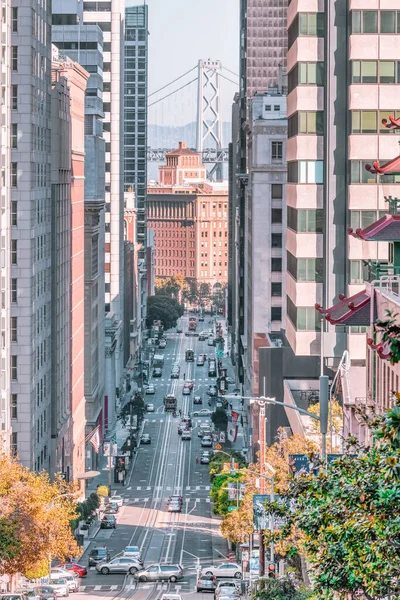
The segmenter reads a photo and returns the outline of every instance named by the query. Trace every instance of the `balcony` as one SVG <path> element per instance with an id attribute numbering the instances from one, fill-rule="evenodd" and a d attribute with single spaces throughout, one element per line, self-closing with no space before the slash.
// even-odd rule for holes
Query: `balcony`
<path id="1" fill-rule="evenodd" d="M 363 277 L 364 281 L 371 283 L 371 282 L 379 280 L 383 277 L 391 277 L 400 275 L 400 266 L 395 266 L 386 262 L 370 261 L 366 262 L 365 260 L 363 268 Z"/>

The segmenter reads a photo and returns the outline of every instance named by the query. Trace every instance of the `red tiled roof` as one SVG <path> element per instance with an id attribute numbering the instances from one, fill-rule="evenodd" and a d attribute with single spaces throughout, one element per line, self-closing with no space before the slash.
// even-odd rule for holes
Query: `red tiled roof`
<path id="1" fill-rule="evenodd" d="M 370 241 L 400 241 L 400 214 L 393 215 L 388 213 L 376 222 L 364 229 L 358 228 L 354 231 L 352 228 L 348 228 L 348 234 L 358 239 Z"/>
<path id="2" fill-rule="evenodd" d="M 366 170 L 373 174 L 381 174 L 379 175 L 400 173 L 400 155 L 381 166 L 379 161 L 375 161 L 372 166 L 368 164 L 364 166 Z"/>
<path id="3" fill-rule="evenodd" d="M 370 296 L 364 288 L 364 290 L 346 299 L 343 295 L 340 295 L 340 302 L 329 308 L 324 309 L 318 304 L 315 305 L 316 310 L 325 316 L 326 320 L 332 324 L 341 324 L 349 326 L 363 326 L 370 324 Z"/>

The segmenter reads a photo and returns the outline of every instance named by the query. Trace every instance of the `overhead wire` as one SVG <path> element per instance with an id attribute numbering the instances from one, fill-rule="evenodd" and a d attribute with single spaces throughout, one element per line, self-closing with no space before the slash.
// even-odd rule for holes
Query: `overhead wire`
<path id="1" fill-rule="evenodd" d="M 170 93 L 163 97 L 155 101 L 148 105 L 148 108 L 158 103 L 176 93 L 180 91 L 191 84 L 192 83 L 198 80 L 198 78 L 196 77 L 179 88 Z"/>
<path id="2" fill-rule="evenodd" d="M 184 77 L 195 69 L 197 69 L 197 65 L 196 65 L 188 71 L 172 81 L 155 91 L 149 94 L 148 97 L 150 97 L 158 93 L 166 88 L 170 86 L 174 83 L 178 81 Z"/>

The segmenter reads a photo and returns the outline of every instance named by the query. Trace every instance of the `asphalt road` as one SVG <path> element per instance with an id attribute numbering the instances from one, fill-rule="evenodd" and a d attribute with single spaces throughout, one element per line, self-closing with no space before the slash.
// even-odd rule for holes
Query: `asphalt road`
<path id="1" fill-rule="evenodd" d="M 141 445 L 138 451 L 135 465 L 123 491 L 124 505 L 117 516 L 118 524 L 116 530 L 100 530 L 91 546 L 107 545 L 112 557 L 117 556 L 128 545 L 137 545 L 141 548 L 142 558 L 146 567 L 155 562 L 180 563 L 184 568 L 185 576 L 183 581 L 175 583 L 136 583 L 133 577 L 115 574 L 101 575 L 92 567 L 81 583 L 80 591 L 74 597 L 89 597 L 132 598 L 139 600 L 156 600 L 167 591 L 201 599 L 204 594 L 197 594 L 195 590 L 196 577 L 199 567 L 215 563 L 215 557 L 220 556 L 220 562 L 226 560 L 226 544 L 219 534 L 219 521 L 212 517 L 212 507 L 209 496 L 210 484 L 207 465 L 196 464 L 196 458 L 202 451 L 198 434 L 198 425 L 205 419 L 194 418 L 192 441 L 183 441 L 176 430 L 181 419 L 163 411 L 163 396 L 168 393 L 173 393 L 177 396 L 179 408 L 186 414 L 196 408 L 208 408 L 206 388 L 217 379 L 208 377 L 207 362 L 202 366 L 185 362 L 185 349 L 194 348 L 195 358 L 199 354 L 215 355 L 215 348 L 207 345 L 207 341 L 201 342 L 195 337 L 188 337 L 169 330 L 167 348 L 156 351 L 165 355 L 162 377 L 149 380 L 156 386 L 156 395 L 147 395 L 146 400 L 155 404 L 155 413 L 148 413 L 144 425 L 144 432 L 151 435 L 151 445 Z M 180 493 L 183 497 L 182 513 L 167 513 L 167 499 L 173 493 Z M 182 396 L 183 379 L 194 379 L 194 388 L 190 396 Z M 180 379 L 170 379 L 172 364 L 178 360 L 181 366 Z M 198 324 L 197 331 L 212 328 L 207 317 L 204 322 Z M 203 405 L 193 407 L 194 394 L 202 396 Z M 188 317 L 184 316 L 179 323 L 185 333 L 188 328 Z"/>

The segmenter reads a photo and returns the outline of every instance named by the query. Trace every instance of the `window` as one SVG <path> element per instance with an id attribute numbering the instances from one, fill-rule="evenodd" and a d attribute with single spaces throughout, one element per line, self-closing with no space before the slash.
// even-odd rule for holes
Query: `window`
<path id="1" fill-rule="evenodd" d="M 302 63 L 297 63 L 293 69 L 288 73 L 288 91 L 289 93 L 299 85 L 315 85 L 324 86 L 324 62 L 304 62 Z"/>
<path id="2" fill-rule="evenodd" d="M 306 183 L 323 184 L 323 161 L 294 161 L 288 163 L 288 183 Z"/>
<path id="3" fill-rule="evenodd" d="M 279 141 L 272 141 L 271 148 L 271 152 L 272 162 L 277 162 L 281 163 L 282 162 L 283 154 L 283 142 Z"/>
<path id="4" fill-rule="evenodd" d="M 378 61 L 352 61 L 352 83 L 378 83 Z"/>
<path id="5" fill-rule="evenodd" d="M 363 229 L 373 224 L 379 219 L 387 213 L 384 211 L 379 211 L 379 212 L 372 210 L 350 210 L 350 224 L 352 229 L 362 228 Z"/>
<path id="6" fill-rule="evenodd" d="M 10 175 L 11 183 L 11 187 L 13 188 L 17 188 L 18 176 L 18 163 L 16 162 L 11 162 Z"/>
<path id="7" fill-rule="evenodd" d="M 271 321 L 281 321 L 282 319 L 282 308 L 280 307 L 271 307 Z"/>
<path id="8" fill-rule="evenodd" d="M 380 33 L 390 33 L 388 34 L 400 33 L 400 11 L 392 11 L 380 10 Z"/>
<path id="9" fill-rule="evenodd" d="M 296 307 L 288 295 L 287 297 L 287 314 L 294 326 L 298 331 L 320 331 L 320 326 L 319 315 L 315 309 L 315 307 Z"/>
<path id="10" fill-rule="evenodd" d="M 310 134 L 323 135 L 324 133 L 323 111 L 300 111 L 288 118 L 288 137 L 292 137 L 298 134 Z"/>
<path id="11" fill-rule="evenodd" d="M 324 33 L 324 13 L 299 13 L 293 21 L 288 30 L 288 47 L 290 48 L 299 36 L 318 36 L 323 37 Z"/>
<path id="12" fill-rule="evenodd" d="M 274 282 L 272 282 L 271 285 L 271 296 L 274 297 L 281 297 L 282 295 L 282 283 Z"/>
<path id="13" fill-rule="evenodd" d="M 11 225 L 13 226 L 17 226 L 17 201 L 11 201 Z"/>
<path id="14" fill-rule="evenodd" d="M 13 33 L 17 33 L 18 31 L 18 9 L 17 7 L 13 7 L 12 10 L 12 31 Z"/>
<path id="15" fill-rule="evenodd" d="M 271 223 L 282 223 L 282 209 L 272 208 L 271 211 Z"/>
<path id="16" fill-rule="evenodd" d="M 378 11 L 374 10 L 370 11 L 351 11 L 352 33 L 354 34 L 363 33 L 365 34 L 378 33 Z"/>
<path id="17" fill-rule="evenodd" d="M 13 419 L 17 419 L 18 417 L 18 398 L 17 394 L 11 394 L 11 418 Z"/>
<path id="18" fill-rule="evenodd" d="M 359 260 L 350 260 L 350 283 L 354 284 L 358 283 L 362 284 L 364 279 L 363 276 L 363 261 Z"/>
<path id="19" fill-rule="evenodd" d="M 12 85 L 11 88 L 11 106 L 12 110 L 17 110 L 18 108 L 18 85 Z"/>
<path id="20" fill-rule="evenodd" d="M 16 46 L 12 46 L 11 51 L 12 49 L 11 56 L 11 67 L 12 71 L 18 71 L 18 47 Z"/>
<path id="21" fill-rule="evenodd" d="M 11 446 L 10 448 L 12 456 L 16 456 L 18 452 L 17 443 L 18 445 L 18 434 L 15 432 L 14 431 L 11 435 Z"/>
<path id="22" fill-rule="evenodd" d="M 377 111 L 352 111 L 351 114 L 352 120 L 352 124 L 351 133 L 377 133 Z"/>
<path id="23" fill-rule="evenodd" d="M 18 362 L 18 358 L 17 355 L 11 355 L 11 380 L 16 381 L 17 379 Z"/>
<path id="24" fill-rule="evenodd" d="M 372 165 L 375 159 L 360 161 L 350 161 L 350 183 L 354 184 L 361 183 L 377 183 L 377 178 L 376 174 L 373 174 L 366 170 L 365 166 L 368 164 Z M 389 176 L 385 176 L 385 183 L 386 181 Z"/>
<path id="25" fill-rule="evenodd" d="M 11 303 L 17 303 L 17 279 L 15 278 L 11 278 Z"/>
<path id="26" fill-rule="evenodd" d="M 98 235 L 94 235 L 92 238 L 91 249 L 92 272 L 92 277 L 93 277 L 97 276 L 98 272 Z"/>
<path id="27" fill-rule="evenodd" d="M 323 233 L 323 209 L 296 209 L 288 206 L 287 211 L 287 220 L 288 228 L 300 233 Z"/>
<path id="28" fill-rule="evenodd" d="M 283 185 L 281 184 L 272 184 L 271 187 L 271 198 L 274 199 L 282 199 L 283 197 Z"/>
<path id="29" fill-rule="evenodd" d="M 11 264 L 13 265 L 17 265 L 17 241 L 16 239 L 12 239 L 11 242 Z"/>
<path id="30" fill-rule="evenodd" d="M 11 126 L 11 148 L 13 149 L 17 149 L 18 145 L 18 126 L 16 123 L 12 123 Z"/>
<path id="31" fill-rule="evenodd" d="M 271 236 L 271 247 L 274 248 L 282 248 L 282 234 L 272 233 Z"/>
<path id="32" fill-rule="evenodd" d="M 323 260 L 320 258 L 297 258 L 289 252 L 287 252 L 287 272 L 297 281 L 309 281 L 319 283 L 323 282 Z"/>
<path id="33" fill-rule="evenodd" d="M 280 258 L 272 258 L 271 261 L 271 271 L 274 272 L 282 272 L 282 259 Z"/>
<path id="34" fill-rule="evenodd" d="M 10 319 L 11 339 L 12 342 L 17 342 L 17 317 L 11 317 Z"/>

